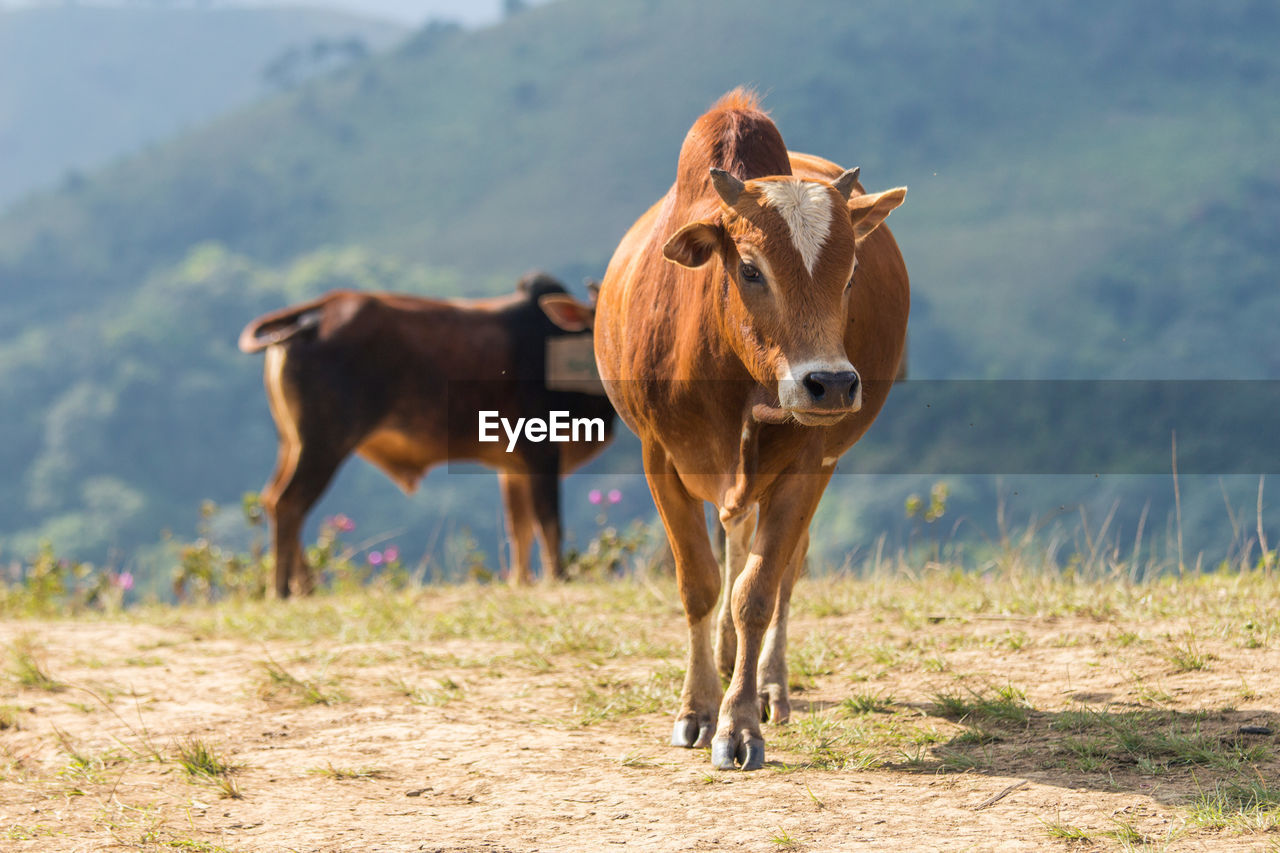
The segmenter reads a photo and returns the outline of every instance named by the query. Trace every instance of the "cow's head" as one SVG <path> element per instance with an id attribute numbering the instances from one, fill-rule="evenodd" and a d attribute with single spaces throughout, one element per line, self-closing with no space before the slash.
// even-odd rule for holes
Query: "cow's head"
<path id="1" fill-rule="evenodd" d="M 583 303 L 566 293 L 547 293 L 538 297 L 537 301 L 540 308 L 552 323 L 564 331 L 572 333 L 584 332 L 593 328 L 595 312 L 594 297 L 591 304 Z"/>
<path id="2" fill-rule="evenodd" d="M 577 333 L 588 331 L 593 327 L 596 301 L 598 297 L 599 285 L 588 280 L 589 301 L 584 303 L 569 295 L 564 286 L 559 280 L 544 272 L 534 270 L 524 275 L 517 283 L 517 292 L 536 303 L 539 309 L 554 325 L 564 332 Z"/>
<path id="3" fill-rule="evenodd" d="M 781 407 L 799 424 L 828 425 L 861 408 L 860 377 L 846 355 L 844 342 L 857 247 L 905 199 L 905 187 L 874 194 L 856 194 L 858 169 L 848 170 L 832 183 L 788 177 L 768 177 L 744 182 L 722 170 L 711 169 L 711 181 L 722 202 L 718 216 L 686 224 L 663 246 L 666 259 L 693 269 L 718 259 L 723 279 L 723 331 L 755 381 L 776 392 Z"/>

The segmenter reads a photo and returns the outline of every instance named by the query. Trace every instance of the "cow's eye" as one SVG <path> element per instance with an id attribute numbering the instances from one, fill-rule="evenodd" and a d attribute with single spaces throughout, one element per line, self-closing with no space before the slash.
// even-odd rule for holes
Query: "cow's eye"
<path id="1" fill-rule="evenodd" d="M 744 281 L 751 283 L 760 283 L 762 280 L 762 275 L 759 269 L 755 265 L 748 263 L 743 263 L 740 268 L 740 273 Z"/>

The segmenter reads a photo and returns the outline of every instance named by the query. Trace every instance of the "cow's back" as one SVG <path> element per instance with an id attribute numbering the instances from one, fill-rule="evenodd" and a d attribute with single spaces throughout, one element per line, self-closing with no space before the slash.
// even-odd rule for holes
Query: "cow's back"
<path id="1" fill-rule="evenodd" d="M 546 389 L 547 340 L 568 334 L 549 320 L 536 301 L 544 293 L 565 293 L 560 285 L 534 279 L 522 293 L 482 300 L 444 301 L 385 294 L 371 295 L 353 318 L 344 345 L 368 357 L 364 380 L 381 402 L 377 407 L 383 414 L 357 451 L 410 491 L 428 467 L 447 461 L 476 461 L 502 470 L 525 471 L 538 466 L 531 456 L 553 450 L 549 445 L 531 447 L 523 440 L 515 453 L 508 452 L 506 438 L 496 442 L 480 442 L 479 411 L 492 412 L 510 422 L 560 409 L 577 417 L 599 417 L 605 424 L 605 441 L 568 443 L 557 446 L 561 471 L 568 472 L 599 452 L 611 437 L 613 408 L 605 396 Z"/>

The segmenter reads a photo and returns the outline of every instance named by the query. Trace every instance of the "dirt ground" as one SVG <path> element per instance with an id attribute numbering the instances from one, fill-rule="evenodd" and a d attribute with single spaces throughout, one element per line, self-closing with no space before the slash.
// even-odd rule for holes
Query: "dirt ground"
<path id="1" fill-rule="evenodd" d="M 916 587 L 918 607 L 887 611 L 865 590 L 801 584 L 792 629 L 793 720 L 786 727 L 765 725 L 768 765 L 755 773 L 714 772 L 706 751 L 667 747 L 683 664 L 683 623 L 673 590 L 662 585 L 611 592 L 607 585 L 514 592 L 474 587 L 427 591 L 370 606 L 358 598 L 319 604 L 275 604 L 79 621 L 0 621 L 0 645 L 8 657 L 0 695 L 0 849 L 11 851 L 161 850 L 232 851 L 905 850 L 1159 849 L 1220 851 L 1277 849 L 1277 697 L 1280 693 L 1280 655 L 1260 623 L 1143 604 L 1135 592 L 1132 612 L 1071 606 L 1044 613 L 953 607 Z M 185 772 L 176 756 L 198 745 L 224 763 L 206 774 Z M 1214 793 L 1227 810 L 1203 817 Z"/>

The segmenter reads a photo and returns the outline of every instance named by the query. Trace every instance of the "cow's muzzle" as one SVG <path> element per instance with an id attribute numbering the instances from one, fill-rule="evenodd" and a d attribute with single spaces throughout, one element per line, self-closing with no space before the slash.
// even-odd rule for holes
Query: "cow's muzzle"
<path id="1" fill-rule="evenodd" d="M 781 381 L 779 385 L 779 401 L 791 419 L 803 425 L 812 426 L 830 425 L 859 410 L 862 402 L 861 381 L 856 370 L 816 370 L 803 373 L 799 378 Z"/>
<path id="2" fill-rule="evenodd" d="M 819 371 L 811 372 L 804 376 L 801 383 L 808 395 L 812 408 L 824 411 L 852 411 L 860 407 L 861 389 L 860 377 L 855 370 L 847 371 Z"/>

